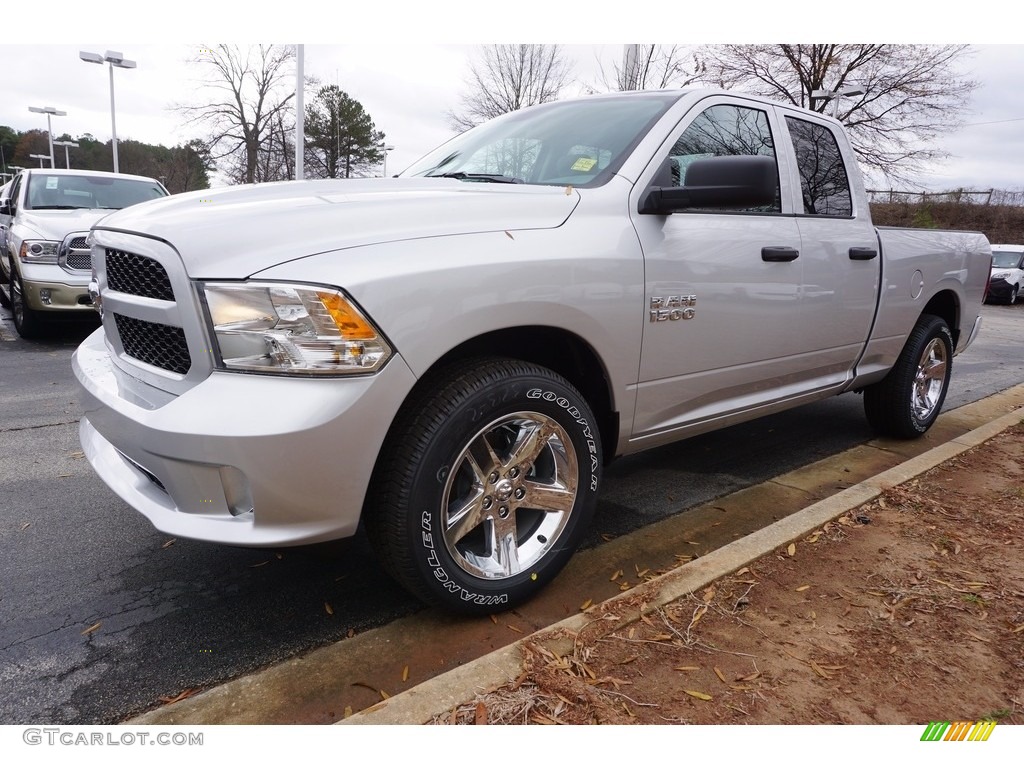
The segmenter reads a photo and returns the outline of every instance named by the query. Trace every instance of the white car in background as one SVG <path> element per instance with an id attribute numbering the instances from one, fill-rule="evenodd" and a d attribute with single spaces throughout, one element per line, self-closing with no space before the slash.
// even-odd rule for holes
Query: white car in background
<path id="1" fill-rule="evenodd" d="M 1016 244 L 992 244 L 992 258 L 991 279 L 986 301 L 996 299 L 1008 304 L 1014 304 L 1024 287 L 1024 245 Z"/>
<path id="2" fill-rule="evenodd" d="M 0 220 L 6 224 L 0 243 L 0 302 L 11 307 L 15 328 L 21 336 L 29 338 L 37 336 L 46 320 L 68 320 L 89 315 L 93 310 L 88 287 L 92 272 L 91 253 L 85 241 L 93 224 L 112 212 L 145 201 L 167 196 L 168 192 L 160 182 L 149 177 L 94 171 L 59 169 L 25 169 L 15 177 L 0 204 Z"/>

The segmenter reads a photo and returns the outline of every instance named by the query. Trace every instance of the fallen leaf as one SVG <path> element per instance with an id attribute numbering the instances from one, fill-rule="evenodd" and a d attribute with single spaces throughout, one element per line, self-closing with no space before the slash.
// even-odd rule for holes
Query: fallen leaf
<path id="1" fill-rule="evenodd" d="M 83 631 L 82 630 L 81 635 L 85 636 L 90 635 L 96 631 L 100 628 L 102 622 L 97 622 Z"/>
<path id="2" fill-rule="evenodd" d="M 78 459 L 85 457 L 84 451 L 76 451 L 69 454 L 69 458 Z"/>
<path id="3" fill-rule="evenodd" d="M 613 582 L 616 581 L 623 576 L 623 570 L 616 570 L 612 575 L 609 580 Z"/>
<path id="4" fill-rule="evenodd" d="M 796 543 L 790 543 L 787 549 L 787 554 L 791 557 L 795 556 L 796 548 Z"/>
<path id="5" fill-rule="evenodd" d="M 403 669 L 402 676 L 402 680 L 403 682 L 407 682 L 409 677 L 409 667 L 407 664 Z"/>
<path id="6" fill-rule="evenodd" d="M 795 589 L 796 592 L 802 592 L 807 590 L 810 589 L 810 585 L 803 585 Z"/>
<path id="7" fill-rule="evenodd" d="M 193 695 L 199 689 L 191 688 L 183 691 L 174 697 L 170 697 L 162 696 L 158 699 L 165 704 L 172 704 L 183 700 Z"/>
<path id="8" fill-rule="evenodd" d="M 712 668 L 718 678 L 724 683 L 727 681 L 723 672 L 716 666 Z"/>
<path id="9" fill-rule="evenodd" d="M 505 233 L 509 238 L 514 240 L 514 238 L 512 234 L 506 230 L 505 229 Z"/>
<path id="10" fill-rule="evenodd" d="M 507 624 L 507 628 L 517 633 L 518 633 L 522 634 L 523 632 L 521 629 L 513 625 Z"/>
<path id="11" fill-rule="evenodd" d="M 25 530 L 33 524 L 31 522 L 27 522 L 23 524 L 22 524 L 20 528 L 21 532 Z"/>
<path id="12" fill-rule="evenodd" d="M 736 576 L 740 576 L 750 572 L 750 570 L 748 567 L 744 567 L 738 571 L 734 574 Z"/>
<path id="13" fill-rule="evenodd" d="M 580 610 L 583 611 L 587 610 L 593 603 L 592 599 L 588 599 L 580 606 Z"/>
<path id="14" fill-rule="evenodd" d="M 349 705 L 345 707 L 343 717 L 346 718 L 351 717 L 353 713 L 353 709 L 351 705 Z"/>
<path id="15" fill-rule="evenodd" d="M 697 666 L 679 666 L 674 668 L 674 670 L 679 671 L 699 671 L 701 667 Z"/>
<path id="16" fill-rule="evenodd" d="M 816 674 L 825 679 L 830 679 L 831 675 L 829 674 L 823 669 L 814 661 L 810 659 L 809 664 Z"/>
<path id="17" fill-rule="evenodd" d="M 737 678 L 738 681 L 747 682 L 753 681 L 760 677 L 761 673 L 760 672 L 756 672 L 749 675 L 743 677 Z"/>
<path id="18" fill-rule="evenodd" d="M 478 702 L 475 709 L 474 718 L 474 725 L 487 725 L 487 710 L 485 704 L 482 702 Z"/>
<path id="19" fill-rule="evenodd" d="M 263 561 L 259 563 L 253 564 L 248 567 L 253 568 L 261 567 L 269 563 L 270 562 L 268 559 L 267 561 Z"/>
<path id="20" fill-rule="evenodd" d="M 170 539 L 162 545 L 161 549 L 165 549 L 171 546 L 176 543 L 176 539 Z"/>
<path id="21" fill-rule="evenodd" d="M 706 701 L 709 701 L 713 699 L 713 697 L 705 693 L 697 691 L 685 690 L 685 693 L 695 698 Z"/>
<path id="22" fill-rule="evenodd" d="M 333 615 L 334 612 L 332 607 L 328 602 L 324 602 L 324 606 L 326 611 L 328 615 Z"/>

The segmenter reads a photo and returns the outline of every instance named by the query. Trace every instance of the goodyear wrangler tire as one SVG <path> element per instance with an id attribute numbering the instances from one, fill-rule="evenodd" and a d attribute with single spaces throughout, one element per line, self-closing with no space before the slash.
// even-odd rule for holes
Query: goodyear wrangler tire
<path id="1" fill-rule="evenodd" d="M 428 603 L 462 613 L 479 614 L 500 611 L 527 600 L 553 578 L 573 555 L 593 514 L 600 480 L 601 450 L 596 421 L 586 401 L 567 381 L 545 368 L 519 361 L 490 358 L 448 369 L 428 383 L 403 408 L 391 430 L 375 474 L 366 517 L 367 532 L 385 568 L 408 590 Z"/>
<path id="2" fill-rule="evenodd" d="M 864 392 L 865 411 L 869 422 L 874 429 L 884 435 L 901 438 L 916 438 L 926 433 L 939 415 L 950 382 L 953 353 L 952 335 L 945 321 L 936 316 L 923 315 L 914 327 L 896 363 L 883 381 L 866 388 Z"/>

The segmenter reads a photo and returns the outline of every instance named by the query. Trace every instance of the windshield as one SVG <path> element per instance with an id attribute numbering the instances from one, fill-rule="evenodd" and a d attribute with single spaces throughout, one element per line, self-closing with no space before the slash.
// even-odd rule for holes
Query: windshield
<path id="1" fill-rule="evenodd" d="M 100 209 L 121 209 L 137 203 L 168 195 L 156 181 L 152 180 L 98 176 L 33 173 L 29 180 L 26 199 L 26 208 L 35 210 Z"/>
<path id="2" fill-rule="evenodd" d="M 447 177 L 470 181 L 585 186 L 595 186 L 605 183 L 618 168 L 650 127 L 682 94 L 675 91 L 557 102 L 513 112 L 474 128 L 444 144 L 405 171 L 403 177 Z"/>
<path id="3" fill-rule="evenodd" d="M 1021 265 L 1022 258 L 1024 258 L 1024 252 L 1004 251 L 993 251 L 992 255 L 993 257 L 992 268 L 1008 269 L 1017 268 Z"/>

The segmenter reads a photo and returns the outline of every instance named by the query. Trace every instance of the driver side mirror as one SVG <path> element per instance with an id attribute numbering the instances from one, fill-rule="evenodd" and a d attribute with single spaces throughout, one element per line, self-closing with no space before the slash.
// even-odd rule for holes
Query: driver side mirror
<path id="1" fill-rule="evenodd" d="M 0 215 L 13 215 L 10 199 L 6 199 L 0 200 Z"/>
<path id="2" fill-rule="evenodd" d="M 673 175 L 672 158 L 666 159 L 641 203 L 638 213 L 664 215 L 690 208 L 742 208 L 768 205 L 774 202 L 778 180 L 775 158 L 766 156 L 721 156 L 696 160 L 687 166 L 682 186 L 668 186 Z"/>

